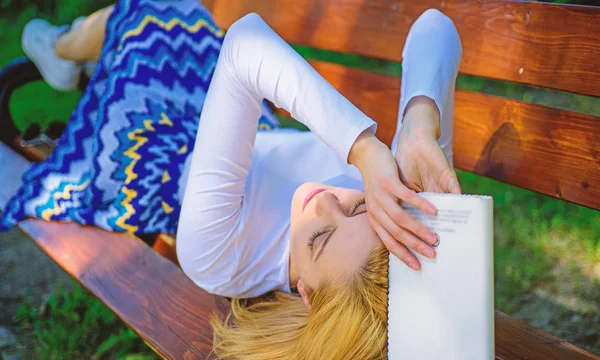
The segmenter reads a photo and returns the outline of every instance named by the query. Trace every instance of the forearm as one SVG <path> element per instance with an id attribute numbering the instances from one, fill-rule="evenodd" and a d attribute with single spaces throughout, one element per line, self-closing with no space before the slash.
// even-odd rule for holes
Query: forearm
<path id="1" fill-rule="evenodd" d="M 228 34 L 232 39 L 227 50 L 223 55 L 234 71 L 240 84 L 257 96 L 266 98 L 277 106 L 286 110 L 297 120 L 304 124 L 345 161 L 347 161 L 350 148 L 360 133 L 368 127 L 374 134 L 376 124 L 344 97 L 282 39 L 256 14 L 249 14 L 235 23 L 229 30 Z"/>
<path id="2" fill-rule="evenodd" d="M 437 10 L 428 10 L 414 23 L 409 32 L 403 52 L 403 66 L 402 85 L 397 129 L 392 144 L 392 152 L 396 152 L 399 135 L 403 119 L 424 118 L 423 116 L 408 116 L 413 102 L 418 97 L 426 97 L 432 100 L 429 105 L 434 105 L 438 114 L 433 114 L 433 120 L 439 120 L 439 126 L 427 126 L 435 132 L 447 156 L 451 157 L 452 126 L 453 116 L 454 88 L 462 54 L 461 42 L 455 27 L 450 19 Z M 425 107 L 421 106 L 417 112 L 422 112 Z"/>
<path id="3" fill-rule="evenodd" d="M 299 55 L 254 13 L 239 20 L 231 27 L 226 35 L 201 115 L 185 194 L 179 223 L 177 249 L 182 267 L 198 283 L 202 282 L 197 276 L 205 276 L 207 267 L 213 263 L 221 276 L 231 276 L 231 267 L 217 260 L 218 256 L 231 251 L 244 227 L 242 208 L 246 182 L 252 163 L 253 150 L 262 101 L 265 97 L 276 105 L 290 112 L 294 118 L 305 124 L 345 161 L 356 138 L 365 130 L 374 132 L 376 124 L 342 96 Z"/>

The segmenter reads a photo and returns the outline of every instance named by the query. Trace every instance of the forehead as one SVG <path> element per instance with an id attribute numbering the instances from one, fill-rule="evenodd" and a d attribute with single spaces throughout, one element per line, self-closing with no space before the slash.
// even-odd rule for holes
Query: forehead
<path id="1" fill-rule="evenodd" d="M 341 222 L 336 224 L 337 228 L 335 232 L 331 237 L 324 251 L 320 258 L 315 264 L 319 269 L 321 274 L 326 277 L 331 276 L 340 276 L 352 274 L 365 264 L 369 254 L 375 245 L 379 243 L 379 238 L 372 228 L 369 223 L 367 213 L 348 218 Z"/>

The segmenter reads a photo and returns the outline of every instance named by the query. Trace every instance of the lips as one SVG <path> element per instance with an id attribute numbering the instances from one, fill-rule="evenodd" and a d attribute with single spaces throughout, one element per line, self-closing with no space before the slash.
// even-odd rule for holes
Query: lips
<path id="1" fill-rule="evenodd" d="M 310 201 L 317 195 L 322 192 L 328 190 L 324 188 L 318 188 L 320 189 L 316 189 L 310 192 L 309 192 L 304 201 L 302 210 L 304 211 L 305 208 Z"/>

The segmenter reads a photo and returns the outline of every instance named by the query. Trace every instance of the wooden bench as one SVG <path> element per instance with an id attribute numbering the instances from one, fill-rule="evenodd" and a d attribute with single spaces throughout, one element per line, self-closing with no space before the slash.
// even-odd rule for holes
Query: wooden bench
<path id="1" fill-rule="evenodd" d="M 289 42 L 329 50 L 400 62 L 400 51 L 411 23 L 427 8 L 439 8 L 454 20 L 463 41 L 462 73 L 600 97 L 600 8 L 505 1 L 449 0 L 445 1 L 337 0 L 214 0 L 205 2 L 223 29 L 247 12 L 257 12 Z M 211 356 L 212 332 L 207 321 L 210 312 L 227 312 L 228 303 L 225 299 L 213 296 L 194 285 L 176 265 L 133 236 L 111 233 L 91 227 L 29 219 L 19 225 L 46 253 L 101 300 L 163 357 L 177 359 L 202 359 Z M 457 167 L 501 181 L 596 209 L 600 209 L 600 118 L 525 103 L 468 91 L 456 91 L 454 159 Z M 364 112 L 379 122 L 378 136 L 389 145 L 395 126 L 400 79 L 317 61 L 312 61 L 315 68 Z M 596 356 L 501 313 L 496 311 L 496 359 L 600 359 Z M 0 209 L 4 207 L 30 163 L 12 149 L 0 142 L 0 168 L 11 170 L 0 177 Z M 0 105 L 6 103 L 12 89 L 22 83 L 15 81 L 0 88 Z M 1 111 L 0 116 L 11 116 L 7 111 Z M 168 249 L 169 240 L 161 244 Z"/>

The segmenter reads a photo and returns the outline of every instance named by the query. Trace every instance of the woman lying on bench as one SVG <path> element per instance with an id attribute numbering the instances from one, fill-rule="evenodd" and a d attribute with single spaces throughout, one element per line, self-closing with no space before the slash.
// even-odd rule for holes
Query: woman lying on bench
<path id="1" fill-rule="evenodd" d="M 451 21 L 439 12 L 431 10 L 422 15 L 412 27 L 404 49 L 404 71 L 397 129 L 391 151 L 374 136 L 376 124 L 342 96 L 254 13 L 235 22 L 226 35 L 201 114 L 193 152 L 181 176 L 187 180 L 177 231 L 177 254 L 184 272 L 199 286 L 215 294 L 233 297 L 232 314 L 226 322 L 214 319 L 216 353 L 223 358 L 246 359 L 381 359 L 386 357 L 387 329 L 387 271 L 388 249 L 415 270 L 421 266 L 407 248 L 434 258 L 437 236 L 402 210 L 397 201 L 402 200 L 434 215 L 435 208 L 410 189 L 459 193 L 460 189 L 451 165 L 452 125 L 454 86 L 461 55 L 460 39 Z M 303 132 L 289 129 L 257 133 L 264 98 L 287 111 L 313 131 Z M 264 296 L 250 304 L 238 299 Z M 115 56 L 114 52 L 103 51 L 103 57 Z M 108 98 L 115 89 L 103 88 Z"/>

